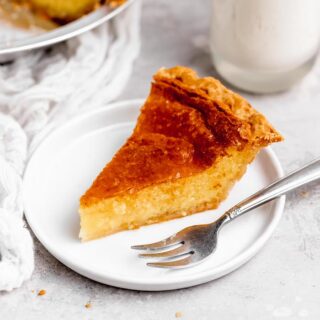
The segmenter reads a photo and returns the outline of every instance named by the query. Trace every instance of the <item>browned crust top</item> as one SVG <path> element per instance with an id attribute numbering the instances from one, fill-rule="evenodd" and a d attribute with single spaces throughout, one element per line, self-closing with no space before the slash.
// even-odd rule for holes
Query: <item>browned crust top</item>
<path id="1" fill-rule="evenodd" d="M 147 186 L 185 177 L 198 173 L 210 167 L 220 157 L 228 154 L 230 148 L 240 150 L 247 146 L 254 148 L 266 146 L 274 142 L 281 141 L 282 137 L 268 122 L 265 117 L 252 108 L 248 102 L 237 94 L 226 88 L 217 80 L 211 77 L 199 78 L 195 72 L 188 68 L 179 66 L 169 69 L 160 69 L 155 75 L 150 94 L 142 108 L 136 126 L 132 135 L 99 175 L 89 189 L 81 199 L 81 206 L 87 206 L 104 198 L 110 197 L 125 193 L 133 193 Z"/>

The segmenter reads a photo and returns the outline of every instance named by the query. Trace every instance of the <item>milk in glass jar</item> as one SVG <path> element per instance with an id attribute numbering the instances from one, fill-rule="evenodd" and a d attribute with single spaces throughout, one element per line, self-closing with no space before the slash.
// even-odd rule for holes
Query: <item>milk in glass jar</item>
<path id="1" fill-rule="evenodd" d="M 320 0 L 212 0 L 212 11 L 210 41 L 211 51 L 214 64 L 221 76 L 236 87 L 253 92 L 264 93 L 281 91 L 289 88 L 309 72 L 312 67 L 319 48 L 320 34 Z"/>

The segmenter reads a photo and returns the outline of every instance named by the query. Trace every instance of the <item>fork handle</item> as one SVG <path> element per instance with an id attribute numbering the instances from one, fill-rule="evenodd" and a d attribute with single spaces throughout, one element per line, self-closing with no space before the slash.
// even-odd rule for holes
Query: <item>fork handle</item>
<path id="1" fill-rule="evenodd" d="M 243 214 L 266 203 L 291 191 L 299 187 L 308 183 L 316 180 L 320 178 L 320 159 L 317 159 L 303 167 L 293 172 L 278 180 L 237 204 L 226 212 L 227 221 L 230 221 Z"/>

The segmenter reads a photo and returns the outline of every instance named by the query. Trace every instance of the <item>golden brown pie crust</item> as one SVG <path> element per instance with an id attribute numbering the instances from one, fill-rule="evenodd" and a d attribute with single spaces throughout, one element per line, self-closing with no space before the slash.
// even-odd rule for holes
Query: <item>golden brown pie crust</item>
<path id="1" fill-rule="evenodd" d="M 89 189 L 81 198 L 80 203 L 82 207 L 87 207 L 105 198 L 112 197 L 126 193 L 132 194 L 146 187 L 168 181 L 172 181 L 185 177 L 191 176 L 209 168 L 221 156 L 225 156 L 229 147 L 239 150 L 252 145 L 252 148 L 262 147 L 274 142 L 281 141 L 282 137 L 269 123 L 265 117 L 252 108 L 248 102 L 237 94 L 226 88 L 217 80 L 211 77 L 199 78 L 195 72 L 188 68 L 179 66 L 169 69 L 160 69 L 154 76 L 150 95 L 143 106 L 135 128 L 132 135 L 98 176 Z"/>

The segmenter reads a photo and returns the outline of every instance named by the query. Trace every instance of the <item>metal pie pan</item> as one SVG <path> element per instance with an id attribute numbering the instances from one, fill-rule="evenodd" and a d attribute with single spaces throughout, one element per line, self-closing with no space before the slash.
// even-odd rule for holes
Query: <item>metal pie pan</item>
<path id="1" fill-rule="evenodd" d="M 31 35 L 23 39 L 10 42 L 0 43 L 0 62 L 4 62 L 12 60 L 24 52 L 49 46 L 59 43 L 79 35 L 87 31 L 91 30 L 108 21 L 119 14 L 133 3 L 134 0 L 128 0 L 120 6 L 115 8 L 111 8 L 107 6 L 103 6 L 93 12 L 67 24 L 50 31 L 44 32 L 38 35 Z"/>

